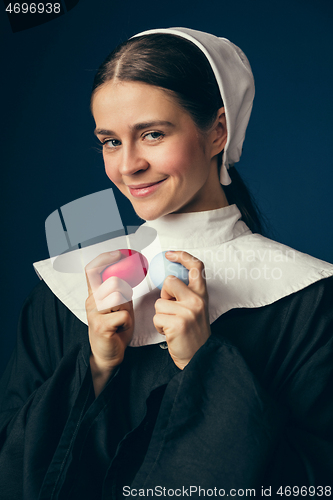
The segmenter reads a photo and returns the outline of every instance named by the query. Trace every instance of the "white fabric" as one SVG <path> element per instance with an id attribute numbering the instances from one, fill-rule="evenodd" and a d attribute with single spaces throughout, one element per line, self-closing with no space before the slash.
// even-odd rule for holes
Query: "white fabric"
<path id="1" fill-rule="evenodd" d="M 254 85 L 254 80 L 249 61 L 241 49 L 225 38 L 220 38 L 211 34 L 186 28 L 168 28 L 166 29 L 154 29 L 142 32 L 134 36 L 162 33 L 178 35 L 194 43 L 206 56 L 216 77 L 225 109 L 228 137 L 224 151 L 220 179 L 221 185 L 229 185 L 231 181 L 227 169 L 240 160 L 246 130 L 251 113 L 255 90 Z"/>
<path id="2" fill-rule="evenodd" d="M 170 214 L 154 221 L 147 222 L 140 227 L 135 236 L 124 236 L 72 252 L 72 257 L 82 262 L 82 272 L 77 274 L 63 273 L 56 271 L 53 267 L 53 259 L 48 259 L 34 264 L 35 270 L 59 299 L 83 322 L 87 324 L 85 305 L 87 294 L 84 266 L 95 257 L 103 252 L 121 248 L 130 248 L 141 251 L 150 262 L 157 253 L 166 250 L 184 250 L 204 261 L 209 298 L 209 315 L 211 323 L 222 314 L 234 308 L 253 308 L 267 305 L 304 288 L 317 281 L 333 275 L 333 265 L 314 258 L 256 234 L 252 234 L 246 225 L 240 219 L 241 215 L 236 205 L 231 205 L 220 209 L 203 212 L 179 214 Z M 153 324 L 154 304 L 160 294 L 159 290 L 152 285 L 148 275 L 142 283 L 134 289 L 135 332 L 130 345 L 135 346 L 154 344 L 165 340 L 164 336 L 157 333 Z M 142 242 L 141 235 L 147 226 L 155 229 L 157 233 L 155 240 L 142 250 L 142 245 L 136 249 L 136 241 Z"/>

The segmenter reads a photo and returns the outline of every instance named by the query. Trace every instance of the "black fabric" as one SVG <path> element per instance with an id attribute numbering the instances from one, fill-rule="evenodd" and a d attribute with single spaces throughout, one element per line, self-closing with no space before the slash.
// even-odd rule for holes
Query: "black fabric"
<path id="1" fill-rule="evenodd" d="M 155 345 L 127 349 L 123 362 L 98 397 L 94 398 L 89 362 L 90 350 L 87 329 L 49 290 L 42 281 L 26 301 L 20 320 L 17 347 L 1 381 L 0 452 L 0 500 L 35 499 L 100 499 L 123 498 L 123 485 L 139 490 L 158 487 L 181 489 L 182 496 L 187 496 L 186 487 L 223 488 L 227 494 L 232 489 L 256 488 L 256 496 L 261 496 L 261 487 L 272 487 L 272 498 L 283 498 L 275 493 L 280 486 L 318 487 L 333 486 L 333 278 L 328 278 L 263 308 L 231 310 L 212 324 L 212 335 L 182 372 L 175 366 L 167 350 Z M 200 494 L 192 491 L 191 498 Z"/>

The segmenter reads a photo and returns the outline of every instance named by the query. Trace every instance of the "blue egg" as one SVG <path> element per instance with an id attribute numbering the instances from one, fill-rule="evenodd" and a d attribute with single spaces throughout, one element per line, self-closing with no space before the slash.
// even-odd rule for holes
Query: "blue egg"
<path id="1" fill-rule="evenodd" d="M 165 279 L 167 276 L 171 275 L 175 276 L 182 281 L 188 286 L 189 280 L 188 276 L 189 272 L 182 264 L 170 261 L 165 257 L 165 252 L 161 253 L 156 255 L 152 260 L 149 267 L 149 275 L 153 284 L 161 290 Z"/>

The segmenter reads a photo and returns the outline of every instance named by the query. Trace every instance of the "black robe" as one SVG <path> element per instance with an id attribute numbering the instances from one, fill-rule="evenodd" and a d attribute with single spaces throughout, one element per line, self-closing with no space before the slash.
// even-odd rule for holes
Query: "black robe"
<path id="1" fill-rule="evenodd" d="M 37 499 L 106 499 L 139 496 L 210 496 L 263 496 L 262 487 L 274 498 L 285 498 L 294 486 L 292 497 L 332 497 L 333 462 L 333 278 L 327 278 L 265 307 L 230 310 L 213 323 L 211 336 L 182 372 L 175 366 L 164 344 L 127 348 L 124 360 L 98 397 L 94 397 L 89 361 L 90 350 L 87 329 L 52 293 L 42 281 L 25 302 L 20 320 L 17 346 L 1 381 L 0 452 L 0 500 Z"/>

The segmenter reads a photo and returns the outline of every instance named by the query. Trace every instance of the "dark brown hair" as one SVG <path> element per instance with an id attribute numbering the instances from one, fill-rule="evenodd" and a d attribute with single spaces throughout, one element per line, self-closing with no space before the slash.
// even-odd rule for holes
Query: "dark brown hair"
<path id="1" fill-rule="evenodd" d="M 222 107 L 223 103 L 215 76 L 208 60 L 202 51 L 193 43 L 181 37 L 171 34 L 156 33 L 132 38 L 119 45 L 106 59 L 100 67 L 94 79 L 91 102 L 97 89 L 109 81 L 116 79 L 123 81 L 138 81 L 161 88 L 172 96 L 180 106 L 190 114 L 197 127 L 203 132 L 210 128 L 216 118 L 218 109 Z M 263 233 L 263 224 L 257 208 L 247 188 L 236 170 L 233 166 L 229 171 L 232 182 L 229 186 L 222 186 L 230 204 L 235 203 L 241 212 L 243 220 L 253 232 Z M 222 164 L 222 152 L 218 157 L 218 166 Z"/>

